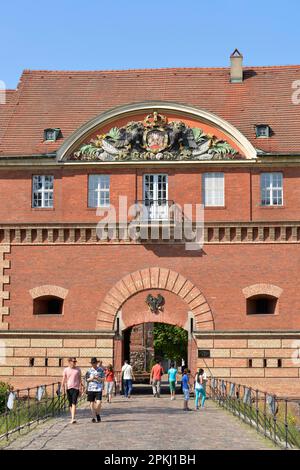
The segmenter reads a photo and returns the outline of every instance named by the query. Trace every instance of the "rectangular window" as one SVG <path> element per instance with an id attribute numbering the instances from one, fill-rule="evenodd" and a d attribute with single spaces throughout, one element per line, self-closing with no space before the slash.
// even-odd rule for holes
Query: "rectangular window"
<path id="1" fill-rule="evenodd" d="M 32 208 L 53 208 L 53 191 L 54 177 L 49 175 L 34 175 L 32 185 Z"/>
<path id="2" fill-rule="evenodd" d="M 264 206 L 278 206 L 283 204 L 283 178 L 282 173 L 276 172 L 272 173 L 261 173 L 261 204 Z"/>
<path id="3" fill-rule="evenodd" d="M 108 207 L 110 203 L 110 175 L 89 175 L 88 203 L 88 207 Z"/>
<path id="4" fill-rule="evenodd" d="M 224 206 L 224 173 L 210 172 L 212 173 L 203 173 L 203 202 L 205 207 L 214 206 Z"/>

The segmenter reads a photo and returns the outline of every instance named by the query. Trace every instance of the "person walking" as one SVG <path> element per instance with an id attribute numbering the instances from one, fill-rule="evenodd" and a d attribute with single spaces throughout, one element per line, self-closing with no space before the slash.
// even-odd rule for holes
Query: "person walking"
<path id="1" fill-rule="evenodd" d="M 205 381 L 206 383 L 206 375 L 203 369 L 201 368 L 200 368 L 197 373 L 195 379 L 195 407 L 197 411 L 199 408 L 199 401 L 201 395 L 201 406 L 203 409 L 206 398 Z"/>
<path id="2" fill-rule="evenodd" d="M 159 398 L 160 398 L 161 382 L 162 375 L 164 374 L 164 371 L 162 367 L 159 359 L 156 359 L 156 364 L 152 367 L 150 377 L 150 384 L 152 384 L 153 396 Z"/>
<path id="3" fill-rule="evenodd" d="M 125 360 L 121 371 L 122 377 L 124 394 L 125 398 L 129 398 L 131 397 L 132 389 L 132 384 L 135 379 L 133 372 L 133 369 L 128 360 Z"/>
<path id="4" fill-rule="evenodd" d="M 68 362 L 69 366 L 65 368 L 63 372 L 63 376 L 61 385 L 61 389 L 64 391 L 66 390 L 71 416 L 71 424 L 76 424 L 76 409 L 79 395 L 82 391 L 83 387 L 82 386 L 81 373 L 81 369 L 77 365 L 77 361 L 75 357 L 69 357 Z"/>
<path id="5" fill-rule="evenodd" d="M 171 400 L 174 400 L 175 398 L 176 387 L 177 379 L 177 374 L 178 372 L 173 361 L 172 361 L 170 365 L 170 367 L 168 371 L 168 376 L 169 386 L 170 390 Z"/>
<path id="6" fill-rule="evenodd" d="M 182 381 L 182 388 L 184 396 L 184 411 L 190 411 L 190 407 L 189 409 L 188 404 L 190 397 L 190 385 L 189 381 L 190 375 L 190 371 L 189 369 L 185 369 L 183 372 Z"/>
<path id="7" fill-rule="evenodd" d="M 90 406 L 92 417 L 92 421 L 93 423 L 101 421 L 101 415 L 100 417 L 102 398 L 102 394 L 104 378 L 104 372 L 102 368 L 98 366 L 97 358 L 93 357 L 91 360 L 91 368 L 87 372 L 85 377 L 87 385 L 87 400 L 90 404 Z"/>
<path id="8" fill-rule="evenodd" d="M 114 376 L 114 372 L 112 364 L 109 364 L 105 371 L 105 383 L 107 402 L 110 403 L 112 402 L 112 397 L 115 379 Z"/>

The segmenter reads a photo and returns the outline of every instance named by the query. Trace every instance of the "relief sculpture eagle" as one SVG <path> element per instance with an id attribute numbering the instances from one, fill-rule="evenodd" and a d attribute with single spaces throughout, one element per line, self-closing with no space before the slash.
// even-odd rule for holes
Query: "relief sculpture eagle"
<path id="1" fill-rule="evenodd" d="M 157 297 L 155 297 L 151 294 L 149 294 L 146 299 L 146 302 L 149 307 L 151 311 L 151 312 L 155 313 L 162 310 L 162 308 L 165 303 L 165 301 L 164 297 L 160 294 L 157 295 Z"/>

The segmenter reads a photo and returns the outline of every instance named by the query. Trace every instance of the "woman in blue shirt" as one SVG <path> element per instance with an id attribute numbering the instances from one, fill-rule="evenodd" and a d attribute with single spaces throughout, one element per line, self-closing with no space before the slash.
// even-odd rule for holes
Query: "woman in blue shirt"
<path id="1" fill-rule="evenodd" d="M 170 390 L 171 397 L 171 401 L 175 399 L 175 395 L 177 378 L 177 370 L 175 367 L 175 366 L 174 362 L 171 362 L 170 367 L 170 368 L 168 371 L 168 378 Z"/>

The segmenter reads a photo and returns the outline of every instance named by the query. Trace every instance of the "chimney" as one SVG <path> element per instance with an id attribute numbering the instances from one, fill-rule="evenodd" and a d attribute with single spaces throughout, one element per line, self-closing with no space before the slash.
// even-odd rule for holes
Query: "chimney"
<path id="1" fill-rule="evenodd" d="M 233 83 L 242 83 L 243 81 L 243 55 L 240 53 L 238 49 L 235 49 L 233 53 L 231 54 L 230 58 L 231 62 L 230 75 L 230 82 Z"/>

